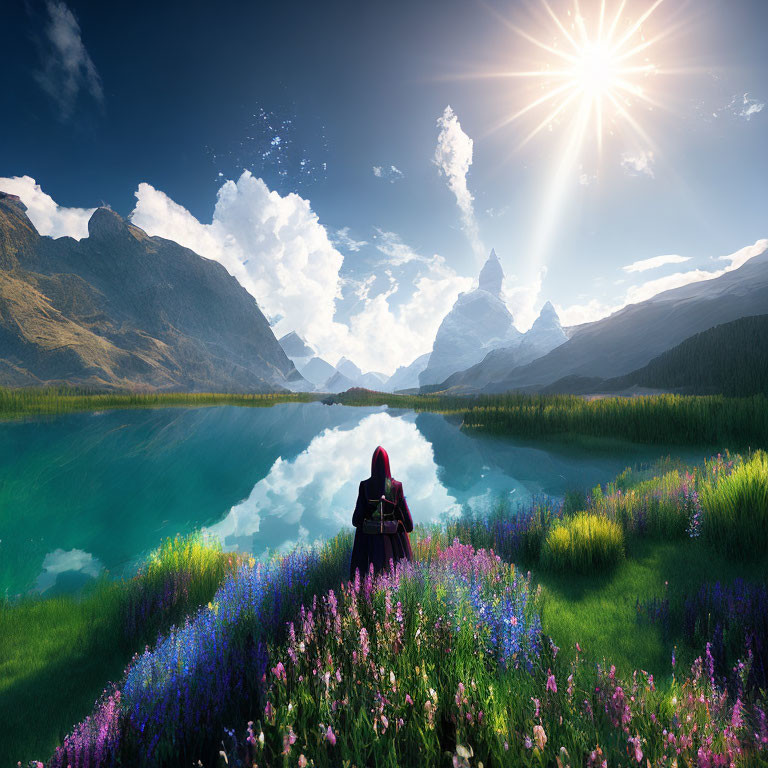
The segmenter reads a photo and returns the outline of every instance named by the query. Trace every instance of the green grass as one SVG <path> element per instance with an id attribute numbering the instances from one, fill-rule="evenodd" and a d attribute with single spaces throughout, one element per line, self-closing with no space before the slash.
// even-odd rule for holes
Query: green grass
<path id="1" fill-rule="evenodd" d="M 763 451 L 757 451 L 748 459 L 736 467 L 730 475 L 721 478 L 707 477 L 700 494 L 701 504 L 706 511 L 703 524 L 703 535 L 713 548 L 733 558 L 753 558 L 768 549 L 768 455 Z"/>
<path id="2" fill-rule="evenodd" d="M 537 581 L 542 587 L 542 619 L 545 632 L 552 636 L 567 657 L 572 657 L 577 642 L 592 661 L 610 660 L 626 675 L 639 668 L 652 672 L 663 686 L 671 681 L 671 655 L 675 645 L 680 646 L 681 668 L 687 661 L 680 637 L 674 635 L 664 640 L 660 626 L 637 621 L 637 601 L 668 595 L 673 597 L 694 593 L 706 581 L 730 583 L 735 579 L 760 580 L 768 570 L 768 557 L 752 563 L 734 562 L 711 552 L 702 541 L 662 541 L 649 539 L 632 541 L 625 558 L 612 572 L 587 574 L 534 572 Z"/>
<path id="3" fill-rule="evenodd" d="M 174 407 L 234 405 L 249 407 L 265 407 L 284 402 L 315 402 L 319 396 L 303 393 L 238 394 L 218 393 L 150 393 L 100 392 L 66 388 L 0 388 L 0 419 L 15 419 L 37 415 L 53 415 L 71 412 L 126 408 Z"/>
<path id="4" fill-rule="evenodd" d="M 14 762 L 50 754 L 72 725 L 87 715 L 106 683 L 118 680 L 132 655 L 200 605 L 206 604 L 237 560 L 215 543 L 204 541 L 198 533 L 188 537 L 169 540 L 150 556 L 147 563 L 135 578 L 119 582 L 102 580 L 81 596 L 29 597 L 13 603 L 0 602 L 0 754 L 14 756 Z"/>
<path id="5" fill-rule="evenodd" d="M 599 514 L 581 512 L 556 524 L 548 531 L 541 553 L 541 564 L 544 569 L 562 572 L 579 573 L 600 572 L 610 570 L 624 557 L 624 541 L 623 530 L 619 524 Z"/>
<path id="6" fill-rule="evenodd" d="M 386 405 L 391 407 L 462 415 L 464 428 L 497 434 L 536 439 L 558 435 L 574 435 L 619 439 L 641 443 L 680 445 L 732 446 L 741 448 L 766 446 L 768 431 L 768 399 L 764 396 L 744 397 L 659 395 L 627 398 L 611 397 L 591 400 L 571 395 L 534 395 L 511 393 L 496 395 L 453 396 L 449 394 L 395 395 L 356 389 L 333 397 L 332 401 L 354 406 Z"/>

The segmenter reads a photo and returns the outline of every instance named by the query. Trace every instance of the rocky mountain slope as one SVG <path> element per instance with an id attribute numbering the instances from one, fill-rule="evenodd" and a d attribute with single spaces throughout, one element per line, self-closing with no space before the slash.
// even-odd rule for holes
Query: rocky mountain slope
<path id="1" fill-rule="evenodd" d="M 749 396 L 768 392 L 768 314 L 746 317 L 708 329 L 691 337 L 655 358 L 642 368 L 614 379 L 597 379 L 574 376 L 559 380 L 543 390 L 552 393 L 592 394 L 597 393 L 620 393 L 645 390 L 661 390 L 687 394 L 722 394 L 732 396 Z"/>
<path id="2" fill-rule="evenodd" d="M 608 317 L 576 329 L 569 340 L 546 355 L 526 365 L 516 365 L 498 373 L 495 380 L 483 387 L 483 391 L 500 392 L 516 389 L 541 389 L 564 377 L 587 377 L 605 379 L 621 376 L 644 366 L 657 356 L 697 333 L 745 316 L 762 314 L 768 311 L 768 249 L 741 266 L 718 277 L 666 291 L 638 304 L 630 305 Z"/>
<path id="3" fill-rule="evenodd" d="M 419 386 L 419 376 L 426 368 L 431 354 L 428 352 L 416 358 L 411 364 L 404 366 L 399 366 L 386 383 L 387 391 L 394 391 L 409 389 L 417 389 Z"/>
<path id="4" fill-rule="evenodd" d="M 150 236 L 107 208 L 97 208 L 88 224 L 89 236 L 83 239 L 41 237 L 27 216 L 20 198 L 0 192 L 0 385 L 13 386 L 67 384 L 92 387 L 158 390 L 259 392 L 280 390 L 300 384 L 303 380 L 276 340 L 255 299 L 222 266 L 168 240 Z"/>

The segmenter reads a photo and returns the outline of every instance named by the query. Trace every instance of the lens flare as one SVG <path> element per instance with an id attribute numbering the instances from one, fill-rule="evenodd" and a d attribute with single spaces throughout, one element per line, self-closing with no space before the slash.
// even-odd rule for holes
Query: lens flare
<path id="1" fill-rule="evenodd" d="M 545 178 L 546 189 L 531 231 L 531 240 L 526 251 L 530 277 L 537 277 L 539 286 L 545 270 L 542 264 L 566 194 L 580 178 L 595 178 L 578 170 L 580 165 L 602 155 L 606 134 L 631 133 L 632 140 L 658 156 L 657 148 L 640 121 L 640 107 L 655 108 L 665 106 L 650 91 L 656 75 L 671 73 L 653 61 L 659 42 L 675 31 L 671 23 L 663 24 L 655 31 L 653 14 L 665 0 L 581 0 L 570 0 L 559 16 L 547 0 L 541 0 L 541 13 L 546 26 L 535 35 L 493 12 L 514 34 L 515 58 L 526 55 L 526 42 L 534 66 L 529 69 L 477 73 L 474 77 L 501 79 L 508 78 L 521 84 L 513 93 L 518 101 L 517 110 L 504 116 L 491 130 L 495 131 L 514 123 L 526 126 L 517 148 L 523 147 L 544 132 L 560 139 L 558 149 L 550 154 L 553 166 Z M 520 106 L 519 97 L 528 95 L 527 101 Z"/>
<path id="2" fill-rule="evenodd" d="M 530 113 L 546 109 L 545 115 L 523 139 L 522 146 L 545 129 L 551 129 L 557 124 L 569 125 L 571 130 L 581 132 L 584 117 L 594 125 L 594 134 L 598 151 L 602 148 L 606 125 L 621 121 L 646 142 L 651 140 L 631 112 L 634 104 L 641 103 L 651 106 L 661 106 L 649 93 L 648 80 L 660 70 L 652 60 L 653 45 L 670 32 L 668 28 L 653 36 L 647 36 L 645 30 L 653 13 L 664 0 L 654 0 L 633 22 L 627 18 L 626 0 L 616 3 L 613 11 L 609 14 L 606 0 L 600 0 L 590 24 L 584 16 L 578 0 L 574 0 L 564 19 L 557 15 L 546 0 L 541 1 L 551 26 L 553 41 L 549 43 L 506 21 L 507 25 L 520 37 L 547 54 L 545 63 L 537 69 L 495 73 L 495 77 L 528 78 L 538 81 L 543 92 L 516 112 L 504 118 L 497 128 L 507 125 Z M 583 141 L 579 141 L 576 149 L 580 150 Z"/>

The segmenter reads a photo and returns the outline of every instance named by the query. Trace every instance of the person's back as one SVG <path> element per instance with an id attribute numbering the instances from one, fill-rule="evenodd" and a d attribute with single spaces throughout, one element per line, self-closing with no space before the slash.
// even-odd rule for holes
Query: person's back
<path id="1" fill-rule="evenodd" d="M 412 518 L 404 496 L 402 484 L 391 477 L 388 454 L 380 445 L 374 452 L 371 464 L 371 476 L 360 483 L 357 501 L 353 515 L 352 522 L 356 529 L 350 568 L 350 579 L 354 578 L 357 569 L 364 578 L 372 563 L 375 572 L 379 572 L 392 561 L 396 562 L 403 558 L 412 559 L 409 534 L 413 529 Z"/>

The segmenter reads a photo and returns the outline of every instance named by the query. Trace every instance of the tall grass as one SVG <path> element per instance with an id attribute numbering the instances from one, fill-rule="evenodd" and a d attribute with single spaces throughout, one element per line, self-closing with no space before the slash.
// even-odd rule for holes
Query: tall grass
<path id="1" fill-rule="evenodd" d="M 599 572 L 615 567 L 624 556 L 624 540 L 622 528 L 616 523 L 604 516 L 582 512 L 553 526 L 547 535 L 542 550 L 541 564 L 546 568 L 562 572 L 574 572 L 578 573 Z"/>
<path id="2" fill-rule="evenodd" d="M 733 447 L 764 446 L 768 437 L 768 399 L 763 395 L 744 397 L 659 395 L 626 398 L 613 397 L 590 400 L 574 395 L 532 395 L 517 393 L 494 395 L 452 396 L 447 394 L 409 395 L 392 395 L 358 389 L 330 398 L 335 402 L 351 405 L 386 405 L 390 407 L 461 414 L 464 428 L 527 438 L 539 438 L 557 435 L 581 435 L 602 438 L 614 438 L 643 443 L 668 444 L 726 445 Z"/>
<path id="3" fill-rule="evenodd" d="M 706 478 L 701 487 L 700 500 L 703 513 L 703 535 L 711 547 L 732 557 L 756 557 L 768 551 L 768 455 L 763 451 L 758 451 L 745 461 L 738 464 L 731 473 L 723 477 L 714 476 Z"/>
<path id="4" fill-rule="evenodd" d="M 303 393 L 280 393 L 258 394 L 127 392 L 105 392 L 66 387 L 56 388 L 0 388 L 0 419 L 12 419 L 26 416 L 119 408 L 148 408 L 153 407 L 234 405 L 252 407 L 265 407 L 284 402 L 312 402 L 318 399 L 315 395 Z"/>

